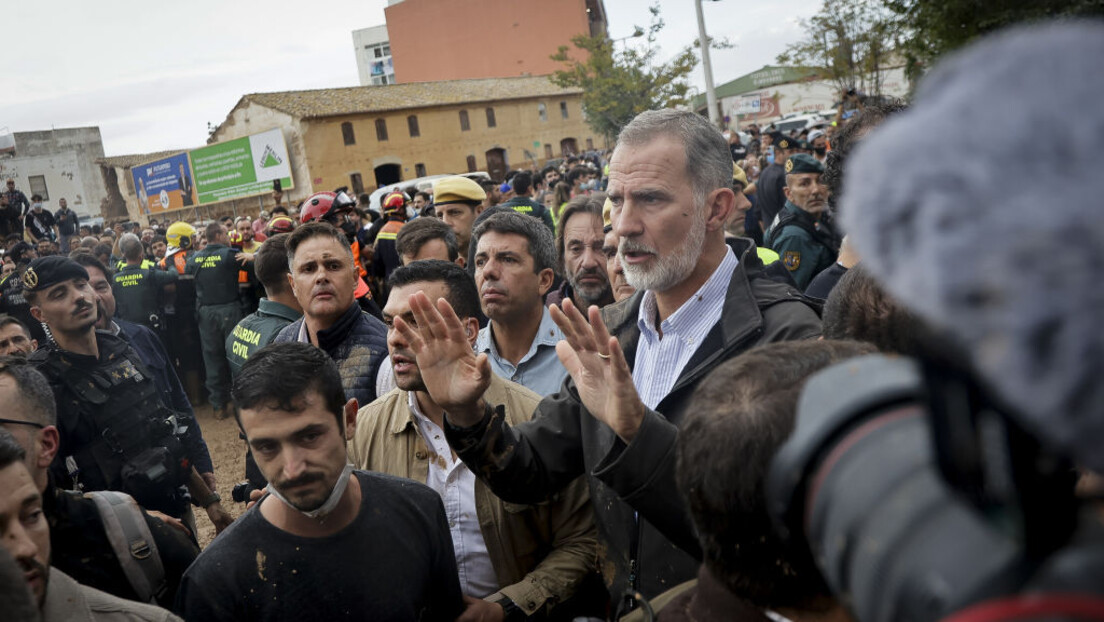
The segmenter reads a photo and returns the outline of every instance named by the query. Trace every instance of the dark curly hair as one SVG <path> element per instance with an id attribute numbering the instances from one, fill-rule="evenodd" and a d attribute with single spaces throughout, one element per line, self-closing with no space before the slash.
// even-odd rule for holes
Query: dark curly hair
<path id="1" fill-rule="evenodd" d="M 828 152 L 825 163 L 825 171 L 821 178 L 829 189 L 829 207 L 834 212 L 838 211 L 839 198 L 843 191 L 843 178 L 845 162 L 858 143 L 869 131 L 882 123 L 889 117 L 907 109 L 908 105 L 899 100 L 890 100 L 885 102 L 870 104 L 860 111 L 831 138 L 832 149 Z"/>
<path id="2" fill-rule="evenodd" d="M 896 300 L 859 264 L 846 273 L 832 290 L 825 304 L 823 315 L 823 335 L 825 339 L 848 339 L 871 343 L 882 352 L 913 356 L 921 354 L 925 339 L 934 338 L 932 331 L 917 317 Z"/>

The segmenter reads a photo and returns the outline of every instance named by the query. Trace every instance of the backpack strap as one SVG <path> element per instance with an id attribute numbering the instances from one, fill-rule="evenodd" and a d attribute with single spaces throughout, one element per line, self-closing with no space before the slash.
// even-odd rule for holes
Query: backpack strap
<path id="1" fill-rule="evenodd" d="M 110 543 L 130 584 L 141 602 L 156 603 L 156 597 L 162 595 L 167 586 L 166 578 L 159 551 L 140 508 L 131 496 L 115 491 L 97 491 L 84 494 L 95 502 Z"/>

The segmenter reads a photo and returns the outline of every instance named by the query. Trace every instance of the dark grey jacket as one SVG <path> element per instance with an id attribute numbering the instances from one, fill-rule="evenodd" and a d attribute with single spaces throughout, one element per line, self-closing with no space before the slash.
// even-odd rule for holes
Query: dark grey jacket
<path id="1" fill-rule="evenodd" d="M 447 439 L 463 460 L 506 502 L 536 503 L 586 473 L 599 531 L 600 568 L 616 602 L 631 584 L 649 599 L 697 575 L 700 553 L 690 518 L 677 490 L 674 478 L 676 431 L 696 387 L 713 368 L 753 347 L 771 342 L 814 338 L 820 334 L 820 321 L 809 301 L 793 288 L 762 277 L 762 265 L 749 245 L 730 281 L 722 317 L 683 370 L 670 392 L 645 418 L 633 442 L 626 446 L 610 428 L 587 413 L 569 376 L 559 393 L 544 398 L 531 421 L 512 428 L 504 424 L 499 405 L 489 405 L 493 413 L 476 426 L 462 429 L 446 425 Z M 642 292 L 602 310 L 609 332 L 618 338 L 632 367 L 639 337 L 637 320 Z"/>
<path id="2" fill-rule="evenodd" d="M 317 340 L 319 345 L 337 364 L 341 377 L 346 400 L 355 398 L 360 406 L 365 406 L 376 399 L 375 380 L 381 363 L 388 353 L 386 342 L 387 328 L 379 319 L 363 311 L 355 301 L 347 310 L 330 328 L 318 331 Z M 283 328 L 274 339 L 273 343 L 297 341 L 304 321 L 302 317 Z"/>

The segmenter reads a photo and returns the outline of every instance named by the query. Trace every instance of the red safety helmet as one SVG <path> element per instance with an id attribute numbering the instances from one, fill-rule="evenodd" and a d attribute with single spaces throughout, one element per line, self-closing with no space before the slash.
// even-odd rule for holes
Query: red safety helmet
<path id="1" fill-rule="evenodd" d="M 295 222 L 292 218 L 284 216 L 277 216 L 269 221 L 266 230 L 266 235 L 273 236 L 278 234 L 289 233 L 295 229 Z"/>
<path id="2" fill-rule="evenodd" d="M 402 210 L 402 209 L 406 202 L 403 194 L 397 191 L 386 195 L 381 205 L 382 209 L 384 213 Z"/>
<path id="3" fill-rule="evenodd" d="M 338 214 L 352 210 L 356 204 L 344 191 L 341 192 L 319 192 L 312 195 L 300 206 L 300 224 L 315 221 L 328 221 L 333 222 Z"/>

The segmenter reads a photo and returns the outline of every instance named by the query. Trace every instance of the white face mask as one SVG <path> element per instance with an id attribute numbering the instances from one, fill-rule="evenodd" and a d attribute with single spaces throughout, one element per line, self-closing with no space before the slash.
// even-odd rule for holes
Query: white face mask
<path id="1" fill-rule="evenodd" d="M 347 463 L 344 468 L 328 498 L 323 505 L 316 509 L 311 511 L 304 511 L 299 509 L 287 499 L 270 483 L 266 490 L 286 505 L 291 508 L 310 518 L 316 519 L 320 519 L 324 518 L 336 508 L 347 487 L 349 479 L 353 470 L 353 464 Z"/>

